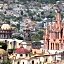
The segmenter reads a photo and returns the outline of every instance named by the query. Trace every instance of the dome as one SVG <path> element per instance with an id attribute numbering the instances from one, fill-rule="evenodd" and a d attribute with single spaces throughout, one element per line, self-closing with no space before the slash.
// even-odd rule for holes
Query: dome
<path id="1" fill-rule="evenodd" d="M 6 53 L 7 52 L 3 49 L 0 49 L 0 55 L 5 55 Z"/>
<path id="2" fill-rule="evenodd" d="M 3 24 L 1 27 L 2 30 L 10 30 L 11 28 L 9 24 Z"/>
<path id="3" fill-rule="evenodd" d="M 29 52 L 26 48 L 25 50 L 23 46 L 22 46 L 14 51 L 16 52 L 14 53 L 20 54 L 20 53 L 24 54 Z"/>

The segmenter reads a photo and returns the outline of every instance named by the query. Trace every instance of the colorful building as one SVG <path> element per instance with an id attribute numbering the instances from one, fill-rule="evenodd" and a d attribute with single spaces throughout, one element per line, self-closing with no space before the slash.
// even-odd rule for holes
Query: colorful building
<path id="1" fill-rule="evenodd" d="M 46 27 L 46 33 L 44 37 L 44 46 L 45 50 L 64 50 L 64 24 L 62 24 L 62 21 L 60 12 L 59 10 L 56 16 L 56 21 L 53 25 L 51 21 L 51 23 L 49 27 Z"/>
<path id="2" fill-rule="evenodd" d="M 10 25 L 8 24 L 3 24 L 0 29 L 0 39 L 8 39 L 12 38 L 12 31 L 13 31 Z"/>
<path id="3" fill-rule="evenodd" d="M 30 51 L 26 49 L 22 46 L 21 47 L 16 49 L 13 54 L 8 54 L 9 59 L 12 61 L 12 64 L 46 64 L 44 63 L 49 64 L 50 64 L 54 62 L 55 60 L 55 54 L 50 54 L 47 52 L 42 51 L 44 50 L 37 49 L 33 49 Z"/>

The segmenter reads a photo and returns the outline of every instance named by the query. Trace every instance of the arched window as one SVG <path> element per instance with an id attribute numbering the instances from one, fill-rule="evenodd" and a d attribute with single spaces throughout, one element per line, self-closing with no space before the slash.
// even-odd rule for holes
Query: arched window
<path id="1" fill-rule="evenodd" d="M 24 62 L 22 63 L 24 64 Z"/>
<path id="2" fill-rule="evenodd" d="M 51 51 L 52 49 L 52 44 L 54 43 L 51 43 Z"/>
<path id="3" fill-rule="evenodd" d="M 0 58 L 1 60 L 1 56 Z"/>
<path id="4" fill-rule="evenodd" d="M 23 56 L 21 53 L 20 56 Z"/>
<path id="5" fill-rule="evenodd" d="M 38 64 L 38 62 L 36 63 Z"/>
<path id="6" fill-rule="evenodd" d="M 34 53 L 36 54 L 36 50 Z"/>
<path id="7" fill-rule="evenodd" d="M 19 60 L 17 63 L 18 64 L 20 64 Z"/>
<path id="8" fill-rule="evenodd" d="M 18 44 L 21 45 L 21 43 Z"/>
<path id="9" fill-rule="evenodd" d="M 46 57 L 45 62 L 47 62 L 47 58 Z"/>
<path id="10" fill-rule="evenodd" d="M 34 64 L 34 60 L 32 60 L 32 64 Z"/>
<path id="11" fill-rule="evenodd" d="M 26 58 L 28 55 L 29 54 L 26 54 Z"/>

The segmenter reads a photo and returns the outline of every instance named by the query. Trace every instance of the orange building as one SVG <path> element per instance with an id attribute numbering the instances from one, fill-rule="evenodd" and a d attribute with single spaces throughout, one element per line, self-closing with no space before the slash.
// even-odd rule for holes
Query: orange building
<path id="1" fill-rule="evenodd" d="M 46 27 L 46 33 L 44 39 L 44 46 L 45 50 L 64 50 L 64 24 L 62 24 L 62 21 L 60 12 L 59 10 L 56 17 L 56 21 L 53 25 L 52 22 L 49 27 Z"/>

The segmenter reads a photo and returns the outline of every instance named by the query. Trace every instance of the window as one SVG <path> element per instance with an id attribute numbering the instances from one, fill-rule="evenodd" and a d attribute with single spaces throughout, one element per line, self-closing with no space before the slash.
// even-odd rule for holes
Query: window
<path id="1" fill-rule="evenodd" d="M 17 54 L 16 55 L 17 57 Z"/>
<path id="2" fill-rule="evenodd" d="M 32 64 L 34 64 L 34 60 L 33 59 Z"/>
<path id="3" fill-rule="evenodd" d="M 24 62 L 22 63 L 24 64 Z"/>
<path id="4" fill-rule="evenodd" d="M 1 56 L 0 58 L 1 60 Z"/>
<path id="5" fill-rule="evenodd" d="M 32 50 L 31 51 L 32 53 Z"/>
<path id="6" fill-rule="evenodd" d="M 52 49 L 52 42 L 51 44 L 51 51 Z"/>
<path id="7" fill-rule="evenodd" d="M 34 45 L 37 46 L 37 44 Z"/>
<path id="8" fill-rule="evenodd" d="M 16 41 L 13 41 L 14 45 L 16 44 Z"/>
<path id="9" fill-rule="evenodd" d="M 21 43 L 18 44 L 21 45 Z"/>
<path id="10" fill-rule="evenodd" d="M 19 60 L 17 64 L 20 64 Z"/>
<path id="11" fill-rule="evenodd" d="M 12 42 L 9 43 L 12 44 Z"/>
<path id="12" fill-rule="evenodd" d="M 20 56 L 23 56 L 21 53 Z"/>
<path id="13" fill-rule="evenodd" d="M 36 50 L 34 53 L 36 54 Z"/>
<path id="14" fill-rule="evenodd" d="M 56 43 L 56 50 L 59 50 L 59 45 L 60 44 Z"/>
<path id="15" fill-rule="evenodd" d="M 7 40 L 5 40 L 5 43 L 7 43 Z"/>
<path id="16" fill-rule="evenodd" d="M 54 49 L 54 42 L 53 44 L 53 51 Z"/>
<path id="17" fill-rule="evenodd" d="M 64 39 L 63 42 L 64 44 Z"/>
<path id="18" fill-rule="evenodd" d="M 51 43 L 51 50 L 54 50 L 54 43 Z"/>
<path id="19" fill-rule="evenodd" d="M 56 38 L 59 38 L 59 32 L 56 32 Z"/>
<path id="20" fill-rule="evenodd" d="M 47 58 L 46 57 L 45 62 L 47 62 Z"/>
<path id="21" fill-rule="evenodd" d="M 48 41 L 48 51 L 49 49 L 49 39 Z"/>
<path id="22" fill-rule="evenodd" d="M 61 50 L 63 48 L 63 44 L 61 42 Z"/>
<path id="23" fill-rule="evenodd" d="M 57 44 L 58 48 L 59 51 L 59 44 Z"/>
<path id="24" fill-rule="evenodd" d="M 28 56 L 28 54 L 25 55 Z"/>

